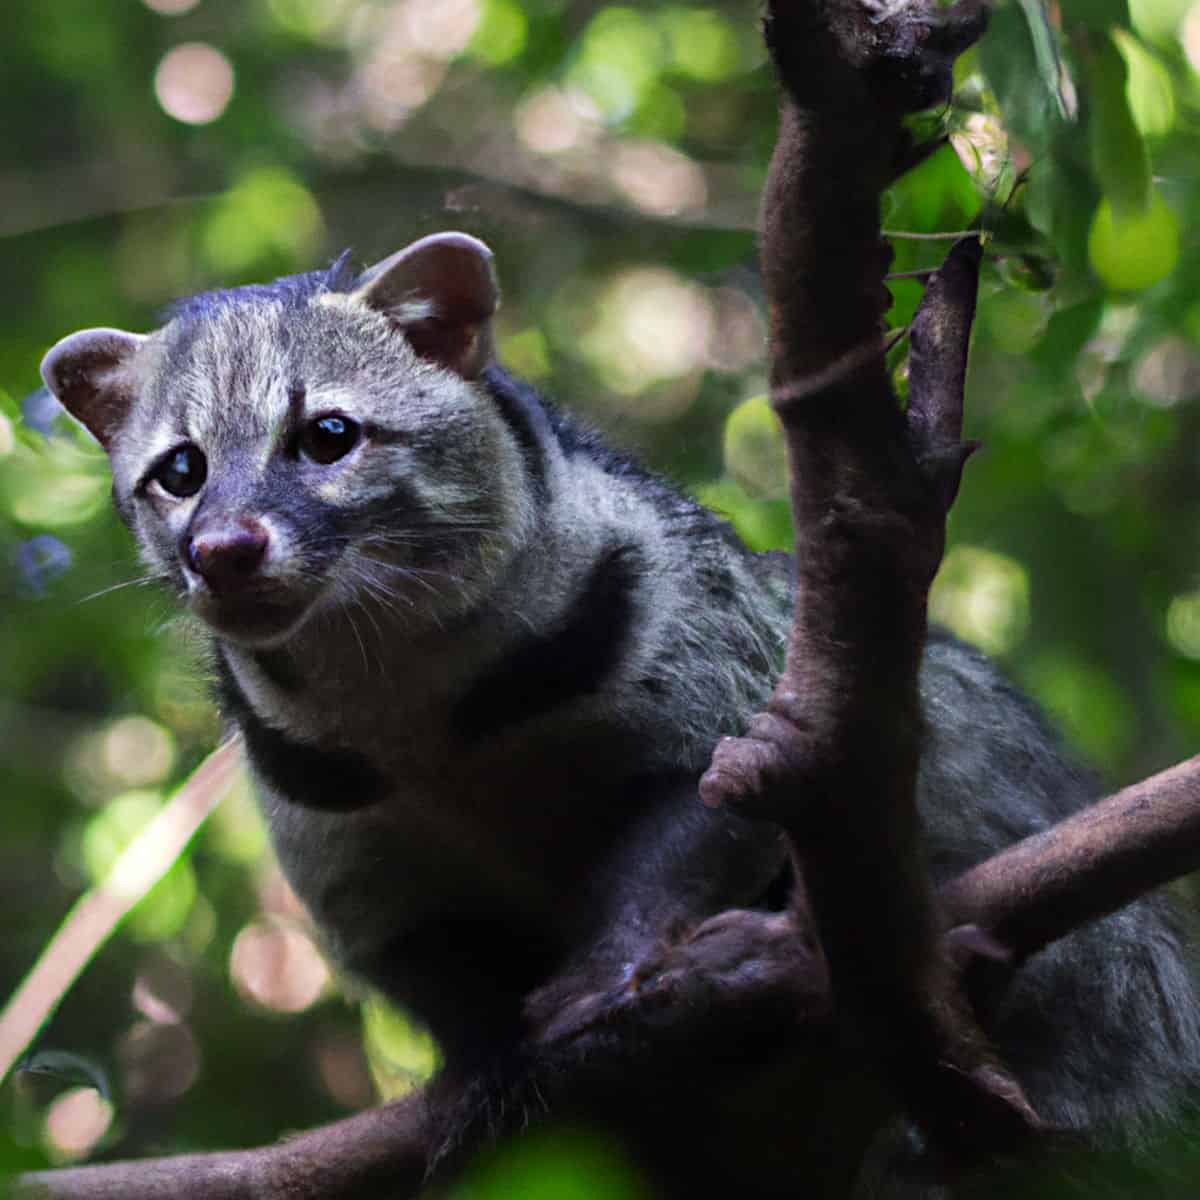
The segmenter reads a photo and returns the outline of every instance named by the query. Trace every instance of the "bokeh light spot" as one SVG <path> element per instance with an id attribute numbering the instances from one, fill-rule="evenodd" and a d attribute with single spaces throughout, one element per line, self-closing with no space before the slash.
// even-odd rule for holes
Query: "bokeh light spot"
<path id="1" fill-rule="evenodd" d="M 1014 648 L 1025 634 L 1029 621 L 1029 583 L 1027 571 L 1018 561 L 994 551 L 962 544 L 952 547 L 945 557 L 930 594 L 930 615 L 933 620 L 949 627 L 954 633 L 991 654 L 1003 654 Z"/>
<path id="2" fill-rule="evenodd" d="M 669 42 L 674 69 L 700 82 L 713 83 L 729 78 L 741 68 L 742 62 L 738 36 L 730 22 L 717 10 L 679 7 L 666 10 L 659 20 Z"/>
<path id="3" fill-rule="evenodd" d="M 705 366 L 715 321 L 713 305 L 705 290 L 671 270 L 659 267 L 638 267 L 620 273 L 603 292 L 595 308 L 593 323 L 581 338 L 580 347 L 608 385 L 623 395 L 640 395 L 662 380 L 677 378 Z"/>
<path id="4" fill-rule="evenodd" d="M 210 44 L 195 42 L 176 46 L 163 57 L 155 71 L 154 88 L 159 104 L 168 115 L 184 123 L 198 125 L 210 123 L 221 117 L 234 93 L 234 69 L 226 56 Z"/>
<path id="5" fill-rule="evenodd" d="M 513 60 L 524 50 L 528 39 L 528 19 L 522 7 L 513 0 L 486 0 L 482 17 L 470 46 L 471 54 L 492 66 L 500 66 Z"/>
<path id="6" fill-rule="evenodd" d="M 43 1141 L 52 1158 L 57 1161 L 72 1160 L 85 1157 L 107 1132 L 112 1122 L 114 1114 L 113 1105 L 94 1088 L 81 1087 L 68 1090 L 57 1097 L 48 1108 L 44 1122 Z"/>
<path id="7" fill-rule="evenodd" d="M 565 92 L 553 86 L 547 86 L 536 91 L 519 106 L 514 118 L 517 135 L 528 148 L 538 154 L 553 155 L 572 150 L 596 134 L 598 127 Z"/>
<path id="8" fill-rule="evenodd" d="M 290 260 L 306 260 L 315 253 L 323 227 L 320 209 L 312 195 L 297 178 L 284 168 L 276 166 L 261 166 L 249 170 L 217 202 L 203 229 L 203 244 L 206 257 L 215 270 L 223 274 L 248 270 L 261 260 L 282 254 Z"/>
<path id="9" fill-rule="evenodd" d="M 160 15 L 169 16 L 181 15 L 190 11 L 198 6 L 201 0 L 143 0 L 144 5 Z"/>
<path id="10" fill-rule="evenodd" d="M 433 58 L 448 60 L 458 55 L 468 46 L 480 23 L 481 14 L 478 0 L 439 0 L 434 5 L 424 0 L 409 0 L 402 7 L 405 22 L 413 48 Z"/>
<path id="11" fill-rule="evenodd" d="M 774 498 L 788 495 L 789 477 L 786 450 L 780 425 L 766 395 L 758 395 L 742 402 L 730 414 L 725 423 L 723 449 L 726 470 L 752 498 Z"/>
<path id="12" fill-rule="evenodd" d="M 1168 606 L 1166 617 L 1166 635 L 1171 647 L 1178 653 L 1190 659 L 1200 660 L 1200 591 L 1174 596 Z"/>
<path id="13" fill-rule="evenodd" d="M 230 974 L 239 992 L 263 1007 L 280 1012 L 302 1012 L 317 1001 L 330 980 L 330 972 L 312 940 L 300 930 L 270 920 L 259 920 L 248 925 L 238 934 L 231 952 Z"/>
<path id="14" fill-rule="evenodd" d="M 118 720 L 111 725 L 103 740 L 103 762 L 106 769 L 122 785 L 135 787 L 157 783 L 166 776 L 174 761 L 174 740 L 169 730 L 144 716 L 129 716 Z"/>
<path id="15" fill-rule="evenodd" d="M 200 1046 L 187 1024 L 140 1021 L 129 1030 L 118 1046 L 118 1056 L 122 1065 L 124 1093 L 129 1102 L 161 1104 L 175 1099 L 187 1092 L 198 1078 L 201 1064 Z"/>
<path id="16" fill-rule="evenodd" d="M 703 208 L 707 198 L 706 180 L 702 168 L 681 152 L 663 143 L 643 141 L 623 143 L 617 147 L 611 167 L 612 177 L 624 194 L 642 211 L 662 216 L 674 215 Z"/>
<path id="17" fill-rule="evenodd" d="M 1171 336 L 1160 341 L 1143 355 L 1136 363 L 1132 378 L 1136 397 L 1155 408 L 1169 408 L 1200 391 L 1200 357 L 1191 341 L 1179 336 Z"/>

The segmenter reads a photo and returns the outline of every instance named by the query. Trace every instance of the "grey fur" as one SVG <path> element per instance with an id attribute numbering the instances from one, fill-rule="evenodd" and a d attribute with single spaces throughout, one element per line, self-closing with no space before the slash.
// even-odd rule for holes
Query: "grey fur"
<path id="1" fill-rule="evenodd" d="M 340 960 L 416 1008 L 448 1046 L 452 1064 L 488 1055 L 494 1024 L 519 1025 L 521 997 L 567 963 L 618 976 L 668 924 L 754 901 L 780 866 L 783 850 L 773 832 L 701 810 L 687 798 L 719 735 L 738 731 L 767 694 L 780 663 L 790 618 L 791 583 L 785 557 L 751 555 L 718 519 L 597 443 L 496 368 L 471 378 L 418 357 L 401 332 L 405 319 L 373 309 L 341 269 L 186 301 L 166 327 L 132 348 L 121 378 L 139 381 L 111 446 L 115 494 L 149 564 L 215 627 L 228 711 L 246 729 L 274 844 L 284 869 Z M 995 1010 L 994 1033 L 1047 1119 L 1081 1129 L 1165 1112 L 1198 1077 L 1200 1025 L 1179 931 L 1164 899 L 1150 898 L 1058 944 L 1029 963 Z M 1094 785 L 1065 762 L 1036 713 L 981 656 L 942 634 L 931 638 L 921 680 L 930 735 L 919 788 L 933 874 L 942 879 L 1093 799 Z M 183 562 L 188 530 L 201 514 L 253 514 L 271 536 L 263 575 L 287 595 L 291 614 L 266 636 L 241 631 Z M 333 409 L 358 421 L 371 435 L 342 462 L 318 469 L 291 451 L 297 422 Z M 364 790 L 325 809 L 280 790 L 288 753 L 304 753 Z M 208 482 L 194 498 L 176 501 L 145 480 L 154 461 L 185 440 L 208 456 Z M 86 423 L 91 401 L 68 386 L 76 361 L 48 360 L 47 381 Z M 411 297 L 414 322 L 437 311 L 437 295 Z M 496 989 L 478 1008 L 462 1001 L 465 986 Z M 469 738 L 455 721 L 474 697 Z M 539 694 L 519 696 L 530 662 Z"/>

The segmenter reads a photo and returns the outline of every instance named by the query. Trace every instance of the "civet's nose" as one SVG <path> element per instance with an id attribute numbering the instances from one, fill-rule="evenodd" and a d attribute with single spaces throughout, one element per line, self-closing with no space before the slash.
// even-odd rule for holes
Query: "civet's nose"
<path id="1" fill-rule="evenodd" d="M 184 554 L 188 565 L 203 578 L 213 592 L 224 593 L 235 591 L 252 583 L 266 557 L 269 544 L 269 533 L 264 525 L 249 516 L 214 523 L 192 531 L 185 541 Z"/>

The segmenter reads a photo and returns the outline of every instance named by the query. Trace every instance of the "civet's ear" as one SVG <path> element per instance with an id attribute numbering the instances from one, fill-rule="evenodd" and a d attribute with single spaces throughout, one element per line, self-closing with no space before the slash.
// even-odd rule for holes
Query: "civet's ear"
<path id="1" fill-rule="evenodd" d="M 132 361 L 138 350 L 146 340 L 146 336 L 108 328 L 80 330 L 58 341 L 42 359 L 41 373 L 46 385 L 70 413 L 80 420 L 106 449 L 110 448 L 113 438 L 125 420 L 136 393 Z"/>
<path id="2" fill-rule="evenodd" d="M 368 306 L 387 315 L 403 333 L 418 354 L 469 379 L 476 377 L 493 357 L 491 319 L 500 301 L 491 250 L 482 242 L 464 233 L 446 232 L 425 237 L 372 266 L 359 278 L 353 295 Z"/>

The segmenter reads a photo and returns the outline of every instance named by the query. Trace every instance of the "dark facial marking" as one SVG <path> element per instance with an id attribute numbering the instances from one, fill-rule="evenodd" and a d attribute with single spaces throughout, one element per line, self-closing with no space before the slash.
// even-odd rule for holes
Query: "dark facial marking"
<path id="1" fill-rule="evenodd" d="M 619 545 L 599 557 L 557 629 L 549 633 L 529 636 L 478 679 L 456 704 L 451 722 L 464 740 L 483 738 L 596 691 L 617 662 L 633 618 L 633 596 L 640 568 L 638 551 L 632 545 Z"/>

